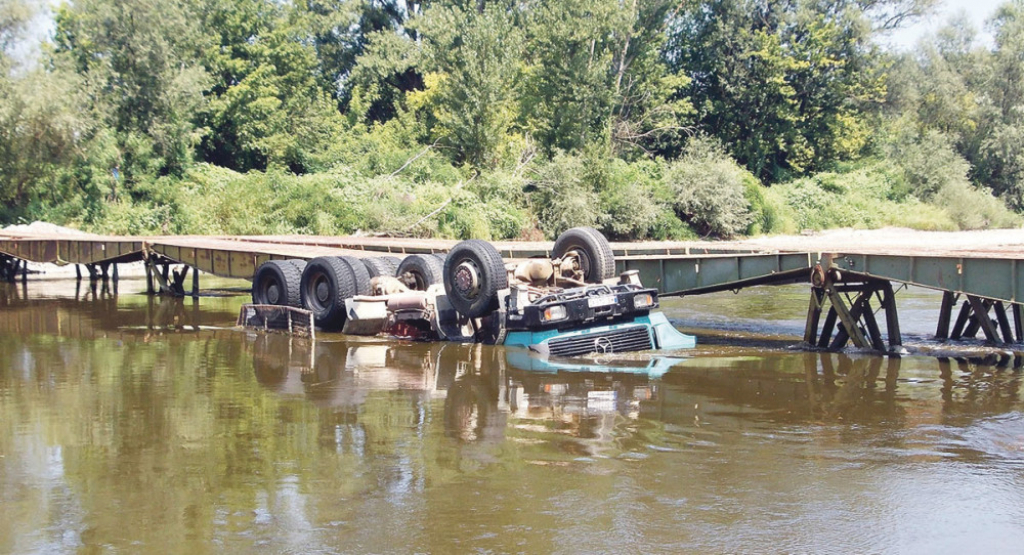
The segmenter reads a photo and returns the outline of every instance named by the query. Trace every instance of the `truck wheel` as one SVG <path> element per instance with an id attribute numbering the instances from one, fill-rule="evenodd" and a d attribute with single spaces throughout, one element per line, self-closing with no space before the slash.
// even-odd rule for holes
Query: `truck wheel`
<path id="1" fill-rule="evenodd" d="M 300 289 L 302 305 L 313 313 L 315 325 L 331 331 L 340 329 L 346 321 L 345 300 L 354 296 L 368 294 L 369 290 L 369 278 L 365 268 L 358 259 L 351 257 L 319 257 L 308 262 L 302 274 Z"/>
<path id="2" fill-rule="evenodd" d="M 615 276 L 615 261 L 612 249 L 606 238 L 596 229 L 588 227 L 579 227 L 567 230 L 558 236 L 555 242 L 552 253 L 552 258 L 560 258 L 571 251 L 575 251 L 579 255 L 580 263 L 584 273 L 584 280 L 589 283 L 600 283 L 604 280 Z"/>
<path id="3" fill-rule="evenodd" d="M 292 261 L 272 260 L 264 263 L 258 268 L 253 278 L 252 295 L 254 304 L 262 304 L 301 307 L 300 286 L 302 271 L 294 262 L 303 262 L 301 261 Z"/>
<path id="4" fill-rule="evenodd" d="M 430 285 L 442 283 L 444 267 L 440 259 L 430 254 L 414 254 L 406 257 L 399 266 L 396 275 L 401 279 L 403 275 L 408 273 L 411 279 L 403 280 L 412 290 L 425 291 Z"/>
<path id="5" fill-rule="evenodd" d="M 449 302 L 460 313 L 471 318 L 478 318 L 498 309 L 498 291 L 508 287 L 507 273 L 500 253 L 488 242 L 476 239 L 459 242 L 448 254 L 444 267 L 444 285 Z"/>
<path id="6" fill-rule="evenodd" d="M 371 257 L 361 259 L 361 261 L 367 271 L 370 278 L 385 276 L 386 277 L 394 277 L 400 262 L 396 257 Z"/>

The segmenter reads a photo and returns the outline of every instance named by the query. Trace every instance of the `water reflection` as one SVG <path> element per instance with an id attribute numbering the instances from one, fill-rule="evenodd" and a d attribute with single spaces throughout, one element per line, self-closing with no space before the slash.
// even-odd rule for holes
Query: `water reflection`
<path id="1" fill-rule="evenodd" d="M 898 426 L 908 418 L 908 394 L 934 396 L 939 414 L 975 414 L 979 416 L 1020 409 L 1021 358 L 912 359 L 913 377 L 901 380 L 901 368 L 908 359 L 828 353 L 798 353 L 760 357 L 700 357 L 675 361 L 670 371 L 660 378 L 636 371 L 648 367 L 649 361 L 621 360 L 621 369 L 606 360 L 602 371 L 593 371 L 594 365 L 582 361 L 578 368 L 538 371 L 517 351 L 479 345 L 324 342 L 315 343 L 279 335 L 253 334 L 250 338 L 257 381 L 283 395 L 300 395 L 319 406 L 356 410 L 371 391 L 386 390 L 418 391 L 430 398 L 444 398 L 444 419 L 447 436 L 468 442 L 503 438 L 505 428 L 530 429 L 530 422 L 543 422 L 547 429 L 562 436 L 588 439 L 615 437 L 606 428 L 611 420 L 618 424 L 648 417 L 667 423 L 696 423 L 703 426 L 726 419 L 793 424 L 837 422 Z"/>
<path id="2" fill-rule="evenodd" d="M 135 296 L 130 304 L 122 297 L 96 291 L 87 284 L 88 292 L 71 299 L 52 299 L 26 298 L 19 290 L 21 286 L 8 284 L 0 289 L 0 307 L 4 311 L 0 322 L 0 334 L 52 335 L 78 339 L 87 339 L 117 335 L 125 339 L 153 337 L 153 332 L 164 333 L 196 332 L 204 328 L 217 327 L 221 328 L 232 327 L 237 316 L 237 308 L 231 304 L 211 302 L 201 305 L 193 299 L 149 296 Z"/>
<path id="3" fill-rule="evenodd" d="M 100 295 L 81 301 L 8 298 L 0 323 L 0 422 L 0 552 L 120 551 L 339 552 L 597 552 L 611 549 L 642 552 L 878 552 L 899 550 L 905 530 L 914 530 L 913 545 L 1009 551 L 1022 541 L 1024 434 L 1020 360 L 1005 355 L 989 359 L 880 358 L 842 354 L 775 352 L 748 356 L 726 351 L 679 361 L 659 378 L 635 371 L 650 361 L 633 361 L 612 372 L 585 365 L 537 371 L 501 348 L 474 345 L 401 343 L 326 335 L 316 342 L 232 328 L 239 300 L 203 299 L 197 314 L 191 300 L 169 302 L 121 294 L 115 301 Z"/>

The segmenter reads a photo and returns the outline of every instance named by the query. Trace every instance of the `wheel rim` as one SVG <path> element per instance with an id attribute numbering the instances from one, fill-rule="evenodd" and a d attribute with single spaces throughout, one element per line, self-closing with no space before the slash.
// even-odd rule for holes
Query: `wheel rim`
<path id="1" fill-rule="evenodd" d="M 316 285 L 316 297 L 319 302 L 324 303 L 329 299 L 330 292 L 330 288 L 325 280 L 320 280 Z"/>
<path id="2" fill-rule="evenodd" d="M 312 275 L 306 288 L 308 307 L 318 312 L 323 310 L 330 299 L 331 289 L 330 284 L 325 275 L 321 272 L 317 272 Z"/>
<path id="3" fill-rule="evenodd" d="M 586 251 L 578 248 L 574 248 L 566 254 L 572 253 L 576 255 L 579 261 L 580 267 L 583 273 L 584 279 L 591 277 L 592 262 Z"/>
<path id="4" fill-rule="evenodd" d="M 269 304 L 279 304 L 280 298 L 281 289 L 279 283 L 273 282 L 268 284 L 265 291 L 265 295 L 266 299 Z"/>
<path id="5" fill-rule="evenodd" d="M 455 271 L 454 278 L 455 291 L 463 298 L 468 300 L 478 298 L 480 291 L 480 286 L 479 269 L 472 260 L 465 260 L 460 262 Z"/>

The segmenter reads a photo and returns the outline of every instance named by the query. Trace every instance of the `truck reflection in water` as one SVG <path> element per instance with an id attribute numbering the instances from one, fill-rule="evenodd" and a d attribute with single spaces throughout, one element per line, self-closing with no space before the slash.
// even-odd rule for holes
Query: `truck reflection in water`
<path id="1" fill-rule="evenodd" d="M 890 428 L 914 428 L 942 423 L 946 415 L 983 417 L 1020 406 L 1020 357 L 1006 356 L 953 359 L 914 359 L 915 378 L 900 380 L 903 359 L 826 353 L 784 353 L 762 357 L 701 357 L 674 361 L 663 375 L 659 359 L 604 361 L 602 368 L 591 361 L 538 361 L 518 351 L 481 345 L 400 343 L 320 342 L 314 345 L 284 336 L 255 334 L 250 339 L 257 380 L 266 387 L 285 395 L 301 396 L 319 406 L 356 415 L 368 396 L 385 391 L 405 390 L 426 407 L 442 408 L 445 435 L 465 444 L 498 445 L 505 442 L 555 444 L 568 457 L 614 456 L 630 450 L 647 422 L 669 427 L 696 442 L 713 430 L 766 424 L 862 423 Z M 937 369 L 932 378 L 919 379 L 921 364 Z M 485 449 L 474 451 L 474 458 L 487 460 L 493 457 Z M 644 449 L 659 444 L 653 433 Z M 644 371 L 655 367 L 654 376 Z"/>

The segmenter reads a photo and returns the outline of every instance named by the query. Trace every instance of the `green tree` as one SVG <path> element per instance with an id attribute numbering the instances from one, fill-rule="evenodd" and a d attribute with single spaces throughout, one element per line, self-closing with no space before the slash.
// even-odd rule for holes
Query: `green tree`
<path id="1" fill-rule="evenodd" d="M 896 25 L 926 8 L 930 2 L 866 0 L 786 0 L 774 3 L 761 0 L 716 0 L 687 5 L 673 19 L 664 55 L 676 72 L 693 79 L 683 91 L 694 103 L 700 128 L 722 140 L 741 163 L 768 182 L 823 169 L 838 161 L 858 156 L 870 134 L 867 119 L 881 103 L 884 91 L 878 49 L 873 40 L 875 31 Z M 676 155 L 677 144 L 664 154 Z"/>
<path id="2" fill-rule="evenodd" d="M 204 13 L 203 27 L 216 37 L 204 54 L 203 62 L 215 79 L 213 86 L 206 91 L 209 102 L 202 114 L 201 123 L 209 132 L 202 143 L 201 152 L 204 160 L 237 170 L 264 169 L 269 166 L 285 167 L 299 174 L 330 164 L 322 157 L 340 130 L 340 118 L 320 71 L 315 49 L 309 40 L 310 32 L 292 6 L 268 0 L 211 0 L 212 4 Z"/>
<path id="3" fill-rule="evenodd" d="M 495 166 L 498 161 L 498 154 L 518 115 L 518 105 L 514 89 L 521 73 L 520 63 L 523 50 L 522 34 L 516 23 L 516 12 L 509 7 L 491 3 L 485 6 L 435 6 L 426 11 L 422 17 L 413 21 L 414 29 L 422 35 L 421 69 L 426 73 L 427 91 L 423 92 L 422 106 L 430 111 L 432 140 L 442 140 L 457 149 L 456 161 L 465 161 L 475 166 Z"/>
<path id="4" fill-rule="evenodd" d="M 678 3 L 665 0 L 569 0 L 562 2 L 531 2 L 526 4 L 525 30 L 527 34 L 526 67 L 520 93 L 523 126 L 536 139 L 549 155 L 558 150 L 574 151 L 596 142 L 605 144 L 609 154 L 628 154 L 631 150 L 652 151 L 658 142 L 679 135 L 692 108 L 685 96 L 672 97 L 689 80 L 684 76 L 671 76 L 661 54 L 669 14 L 678 8 Z"/>
<path id="5" fill-rule="evenodd" d="M 157 3 L 140 0 L 83 0 L 61 6 L 56 15 L 55 56 L 69 60 L 77 72 L 85 78 L 88 89 L 96 92 L 95 104 L 103 119 L 116 133 L 122 171 L 130 184 L 142 176 L 157 173 L 177 173 L 191 161 L 194 147 L 204 133 L 192 123 L 203 102 L 202 92 L 210 81 L 199 61 L 198 53 L 205 41 L 197 23 L 199 6 L 187 0 L 169 0 Z"/>

